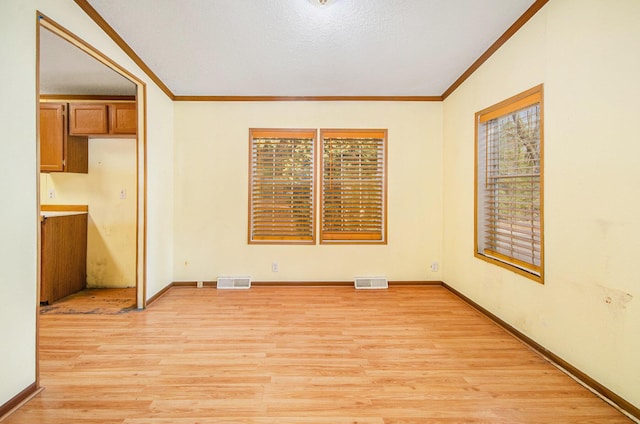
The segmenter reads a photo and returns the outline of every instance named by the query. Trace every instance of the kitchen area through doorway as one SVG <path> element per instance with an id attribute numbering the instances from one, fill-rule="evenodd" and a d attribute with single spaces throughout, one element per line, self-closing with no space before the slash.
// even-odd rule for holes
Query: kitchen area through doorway
<path id="1" fill-rule="evenodd" d="M 40 147 L 39 152 L 40 173 L 39 184 L 41 246 L 40 254 L 41 278 L 40 295 L 41 313 L 119 313 L 137 308 L 137 209 L 138 195 L 137 164 L 137 85 L 41 24 L 39 38 Z"/>

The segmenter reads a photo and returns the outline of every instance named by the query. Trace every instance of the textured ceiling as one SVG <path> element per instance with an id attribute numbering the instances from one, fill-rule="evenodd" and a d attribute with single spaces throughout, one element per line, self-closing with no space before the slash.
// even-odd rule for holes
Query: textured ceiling
<path id="1" fill-rule="evenodd" d="M 176 96 L 439 96 L 533 4 L 535 0 L 333 0 L 323 7 L 309 0 L 87 0 L 90 4 L 123 39 Z"/>
<path id="2" fill-rule="evenodd" d="M 130 81 L 76 47 L 45 28 L 41 27 L 40 34 L 40 94 L 102 95 L 136 95 L 136 86 Z"/>

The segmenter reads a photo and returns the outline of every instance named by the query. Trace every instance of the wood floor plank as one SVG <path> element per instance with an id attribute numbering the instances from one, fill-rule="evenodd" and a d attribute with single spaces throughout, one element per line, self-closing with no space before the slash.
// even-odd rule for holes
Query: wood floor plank
<path id="1" fill-rule="evenodd" d="M 630 423 L 629 419 L 571 379 L 534 352 L 442 287 L 396 286 L 381 291 L 357 291 L 349 287 L 257 287 L 242 291 L 220 291 L 210 288 L 173 287 L 147 310 L 101 313 L 83 300 L 83 307 L 95 312 L 88 314 L 48 313 L 40 316 L 41 384 L 47 388 L 3 422 L 7 424 L 40 423 L 60 424 L 79 423 L 157 424 L 216 423 L 386 424 L 437 423 Z"/>

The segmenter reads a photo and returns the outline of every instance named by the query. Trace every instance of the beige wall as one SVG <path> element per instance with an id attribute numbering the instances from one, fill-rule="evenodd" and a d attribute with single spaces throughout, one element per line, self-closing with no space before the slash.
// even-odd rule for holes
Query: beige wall
<path id="1" fill-rule="evenodd" d="M 428 263 L 441 260 L 442 214 L 441 103 L 383 102 L 301 102 L 191 103 L 177 102 L 175 106 L 175 276 L 176 280 L 214 280 L 221 275 L 247 275 L 258 281 L 347 281 L 358 275 L 385 275 L 391 280 L 441 280 L 440 272 L 430 273 Z M 388 244 L 384 246 L 366 245 L 264 246 L 247 244 L 248 164 L 248 129 L 254 128 L 388 128 Z M 271 272 L 271 262 L 279 263 L 279 273 Z"/>
<path id="2" fill-rule="evenodd" d="M 640 1 L 620 0 L 613 3 L 599 0 L 564 0 L 550 2 L 521 30 L 453 94 L 444 103 L 444 280 L 524 333 L 634 404 L 640 407 L 640 281 L 636 267 L 640 250 L 640 175 L 638 171 L 640 148 L 636 126 L 640 93 Z M 541 285 L 473 257 L 474 112 L 544 82 L 545 141 L 545 284 Z"/>
<path id="3" fill-rule="evenodd" d="M 35 381 L 35 347 L 36 291 L 37 210 L 36 133 L 35 50 L 35 11 L 29 14 L 29 2 L 0 2 L 0 67 L 2 71 L 0 105 L 0 115 L 2 119 L 2 139 L 3 153 L 0 157 L 0 188 L 2 192 L 2 207 L 0 211 L 0 232 L 2 239 L 0 246 L 0 341 L 0 406 Z"/>
<path id="4" fill-rule="evenodd" d="M 140 235 L 147 235 L 147 298 L 172 281 L 172 249 L 164 246 L 172 246 L 173 198 L 173 104 L 83 11 L 71 1 L 25 0 L 0 1 L 0 66 L 2 70 L 0 108 L 3 132 L 3 153 L 0 157 L 0 185 L 3 195 L 3 206 L 0 210 L 0 232 L 4 241 L 0 247 L 0 357 L 0 406 L 35 382 L 37 278 L 38 214 L 38 174 L 36 156 L 36 115 L 37 111 L 36 72 L 36 10 L 40 11 L 86 41 L 146 83 L 148 145 L 146 151 L 147 160 L 154 165 L 147 168 L 147 180 L 168 187 L 167 192 L 156 189 L 148 191 L 147 230 Z"/>
<path id="5" fill-rule="evenodd" d="M 135 287 L 136 275 L 135 261 L 136 255 L 136 139 L 107 139 L 91 138 L 89 142 L 89 174 L 61 173 L 42 173 L 40 180 L 40 196 L 41 204 L 81 204 L 89 206 L 89 213 L 87 242 L 87 286 L 108 288 Z M 55 190 L 55 199 L 49 199 L 49 190 Z M 125 198 L 120 195 L 124 188 Z"/>
<path id="6" fill-rule="evenodd" d="M 640 94 L 639 1 L 617 0 L 614 5 L 600 0 L 552 0 L 512 39 L 444 103 L 172 103 L 74 3 L 43 0 L 12 0 L 0 2 L 0 58 L 3 72 L 0 114 L 3 118 L 3 153 L 0 157 L 0 183 L 4 202 L 0 212 L 0 234 L 11 243 L 0 243 L 0 405 L 35 381 L 35 345 L 38 171 L 36 162 L 35 11 L 39 9 L 147 82 L 147 229 L 139 236 L 147 238 L 147 297 L 151 296 L 173 280 L 211 280 L 222 274 L 249 274 L 257 280 L 347 280 L 358 274 L 385 274 L 392 280 L 443 280 L 639 407 L 640 333 L 639 281 L 634 267 L 640 247 L 640 202 L 637 197 L 639 144 L 634 126 Z M 248 127 L 383 127 L 389 129 L 389 244 L 385 246 L 250 246 L 246 245 Z M 473 258 L 473 113 L 539 83 L 545 83 L 545 187 L 546 285 L 541 285 Z M 440 261 L 442 272 L 430 273 L 429 262 Z M 271 273 L 270 263 L 280 263 L 280 273 Z"/>
<path id="7" fill-rule="evenodd" d="M 155 85 L 149 85 L 147 91 L 147 138 L 146 159 L 146 209 L 140 208 L 146 216 L 147 227 L 144 233 L 139 235 L 140 239 L 146 237 L 146 249 L 147 263 L 139 262 L 139 267 L 145 266 L 146 277 L 145 298 L 149 299 L 163 289 L 174 280 L 173 260 L 174 256 L 174 230 L 173 226 L 174 206 L 174 104 Z"/>

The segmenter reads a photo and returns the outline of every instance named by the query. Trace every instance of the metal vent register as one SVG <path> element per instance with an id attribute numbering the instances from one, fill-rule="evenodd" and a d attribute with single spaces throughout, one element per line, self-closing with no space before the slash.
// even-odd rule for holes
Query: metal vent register
<path id="1" fill-rule="evenodd" d="M 388 289 L 388 280 L 384 277 L 355 277 L 354 284 L 356 289 Z"/>
<path id="2" fill-rule="evenodd" d="M 217 289 L 249 289 L 251 286 L 251 277 L 218 277 L 217 282 Z"/>

